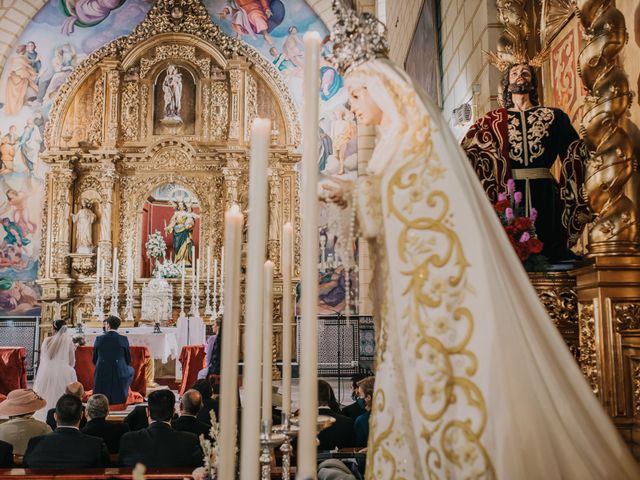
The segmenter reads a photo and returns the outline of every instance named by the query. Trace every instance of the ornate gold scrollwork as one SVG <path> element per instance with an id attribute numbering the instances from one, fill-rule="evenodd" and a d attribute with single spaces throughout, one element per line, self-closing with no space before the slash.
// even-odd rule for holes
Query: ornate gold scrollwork
<path id="1" fill-rule="evenodd" d="M 597 396 L 600 392 L 599 383 L 599 371 L 597 362 L 596 345 L 596 320 L 593 304 L 579 304 L 579 325 L 580 365 L 583 372 L 593 391 Z"/>
<path id="2" fill-rule="evenodd" d="M 640 330 L 640 304 L 636 303 L 618 303 L 614 305 L 615 323 L 616 332 L 621 333 L 630 330 Z"/>
<path id="3" fill-rule="evenodd" d="M 579 72 L 588 91 L 584 107 L 581 129 L 585 141 L 593 154 L 586 166 L 585 189 L 590 208 L 598 215 L 589 237 L 589 254 L 596 255 L 633 253 L 639 251 L 637 209 L 623 191 L 633 171 L 633 151 L 630 137 L 619 124 L 630 106 L 632 98 L 627 77 L 618 56 L 628 38 L 623 14 L 609 0 L 577 0 L 578 15 L 584 28 L 584 47 L 579 56 Z"/>
<path id="4" fill-rule="evenodd" d="M 525 10 L 525 0 L 496 0 L 497 16 L 498 20 L 504 25 L 504 30 L 502 31 L 498 40 L 497 49 L 501 57 L 510 63 L 518 63 L 516 52 L 520 45 L 525 45 L 529 34 L 528 20 Z"/>

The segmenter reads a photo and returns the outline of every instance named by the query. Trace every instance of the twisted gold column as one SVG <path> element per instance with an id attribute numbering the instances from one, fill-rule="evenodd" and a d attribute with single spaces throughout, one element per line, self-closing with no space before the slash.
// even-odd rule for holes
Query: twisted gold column
<path id="1" fill-rule="evenodd" d="M 577 12 L 584 29 L 583 37 L 585 45 L 579 56 L 579 72 L 588 91 L 584 106 L 584 113 L 581 126 L 581 133 L 593 155 L 585 167 L 585 190 L 589 204 L 597 217 L 589 236 L 588 252 L 590 256 L 631 254 L 640 251 L 638 240 L 637 209 L 634 202 L 625 195 L 624 188 L 631 176 L 634 166 L 632 145 L 629 136 L 620 126 L 620 121 L 631 104 L 632 96 L 624 69 L 619 63 L 618 56 L 628 39 L 624 16 L 613 4 L 612 0 L 577 0 Z"/>

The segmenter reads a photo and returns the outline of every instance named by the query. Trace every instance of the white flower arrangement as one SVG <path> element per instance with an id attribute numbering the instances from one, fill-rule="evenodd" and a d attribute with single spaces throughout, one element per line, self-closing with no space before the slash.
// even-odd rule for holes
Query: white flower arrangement
<path id="1" fill-rule="evenodd" d="M 165 256 L 167 247 L 164 239 L 160 232 L 156 230 L 156 231 L 150 234 L 145 245 L 147 253 L 147 257 L 152 260 L 162 258 Z"/>
<path id="2" fill-rule="evenodd" d="M 211 479 L 215 479 L 219 463 L 220 448 L 218 439 L 219 435 L 219 425 L 213 408 L 210 412 L 211 424 L 210 434 L 211 440 L 205 438 L 204 435 L 199 435 L 200 443 L 203 453 L 203 458 L 204 466 L 197 469 L 194 473 L 194 478 Z"/>
<path id="3" fill-rule="evenodd" d="M 181 264 L 174 263 L 170 260 L 166 260 L 157 267 L 160 276 L 164 278 L 180 278 L 182 274 L 182 268 Z"/>

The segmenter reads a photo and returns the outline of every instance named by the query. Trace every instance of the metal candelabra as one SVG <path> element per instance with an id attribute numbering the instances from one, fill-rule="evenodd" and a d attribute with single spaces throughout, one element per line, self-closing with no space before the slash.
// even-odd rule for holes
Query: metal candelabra
<path id="1" fill-rule="evenodd" d="M 205 288 L 205 306 L 204 315 L 207 316 L 211 316 L 214 312 L 212 309 L 210 301 L 211 294 L 210 283 L 209 271 L 207 268 L 207 276 Z"/>
<path id="2" fill-rule="evenodd" d="M 259 458 L 261 469 L 261 480 L 271 480 L 271 449 L 280 446 L 285 440 L 286 436 L 281 433 L 271 433 L 271 423 L 268 419 L 261 423 L 260 443 L 261 445 L 261 454 Z"/>
<path id="3" fill-rule="evenodd" d="M 101 284 L 99 275 L 96 275 L 96 282 L 94 286 L 95 294 L 95 298 L 94 309 L 92 313 L 99 321 L 104 321 L 104 294 L 102 284 Z"/>

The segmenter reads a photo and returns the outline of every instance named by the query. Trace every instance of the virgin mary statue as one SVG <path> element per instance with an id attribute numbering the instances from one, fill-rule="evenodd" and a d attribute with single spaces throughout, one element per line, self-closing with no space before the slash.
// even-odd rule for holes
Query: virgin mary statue
<path id="1" fill-rule="evenodd" d="M 366 479 L 640 479 L 640 470 L 583 377 L 531 285 L 467 159 L 435 105 L 418 91 L 406 73 L 384 57 L 387 51 L 384 28 L 373 16 L 359 16 L 333 1 L 338 20 L 333 34 L 334 64 L 345 74 L 352 108 L 360 123 L 379 126 L 380 137 L 368 165 L 368 175 L 360 178 L 357 186 L 339 180 L 327 190 L 327 201 L 355 204 L 360 232 L 372 242 L 378 323 L 377 364 L 367 454 Z"/>

